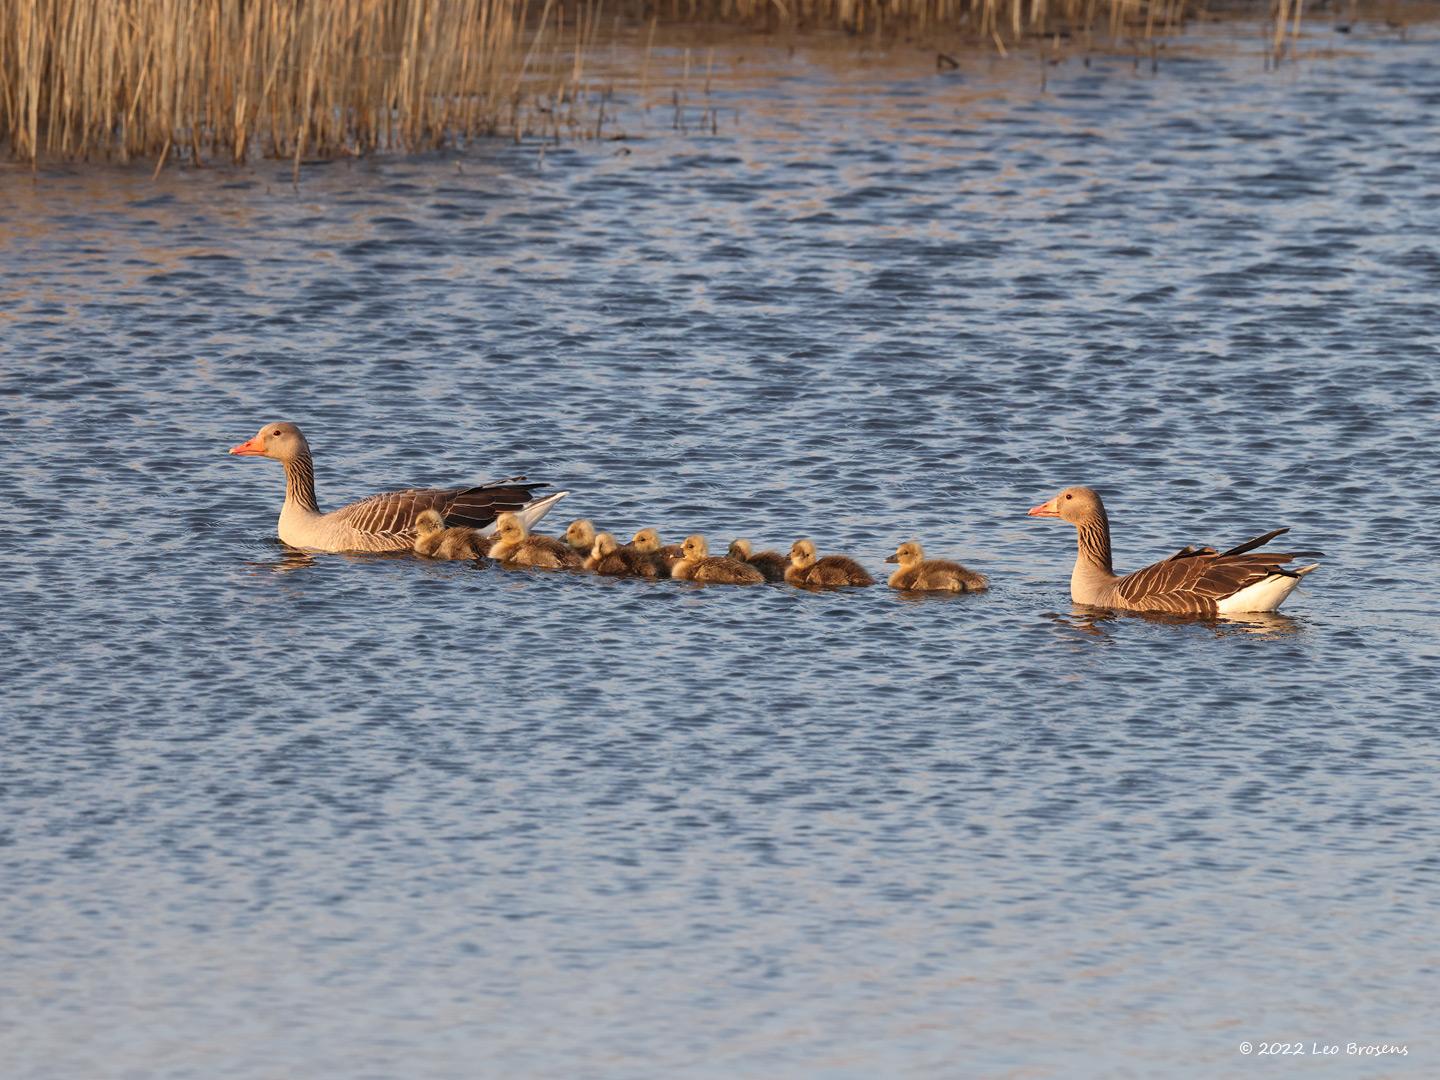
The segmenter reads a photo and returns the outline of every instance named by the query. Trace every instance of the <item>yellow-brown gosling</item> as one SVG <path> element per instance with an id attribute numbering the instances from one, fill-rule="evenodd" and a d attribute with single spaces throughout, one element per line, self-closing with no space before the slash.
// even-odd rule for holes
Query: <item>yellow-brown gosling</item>
<path id="1" fill-rule="evenodd" d="M 752 554 L 750 542 L 745 539 L 736 539 L 731 542 L 727 553 L 729 557 L 745 562 L 759 570 L 767 582 L 783 582 L 789 560 L 776 551 L 764 551 Z"/>
<path id="2" fill-rule="evenodd" d="M 522 521 L 514 513 L 502 513 L 497 519 L 496 539 L 490 550 L 490 557 L 510 565 L 554 569 L 582 570 L 584 561 L 580 554 L 563 542 L 553 537 L 530 534 Z"/>
<path id="3" fill-rule="evenodd" d="M 472 560 L 482 558 L 488 554 L 492 541 L 474 529 L 463 527 L 446 527 L 443 517 L 437 510 L 427 509 L 419 514 L 415 521 L 417 536 L 412 547 L 416 554 L 431 558 L 446 560 Z"/>
<path id="4" fill-rule="evenodd" d="M 899 568 L 889 577 L 888 584 L 893 589 L 919 591 L 977 592 L 988 588 L 988 582 L 984 575 L 975 572 L 956 562 L 941 560 L 926 560 L 920 542 L 912 541 L 901 544 L 885 562 L 899 564 Z"/>
<path id="5" fill-rule="evenodd" d="M 790 552 L 790 564 L 785 573 L 785 581 L 793 585 L 804 587 L 868 586 L 875 584 L 873 578 L 854 560 L 844 556 L 830 555 L 817 559 L 815 544 L 806 538 L 795 542 Z"/>
<path id="6" fill-rule="evenodd" d="M 692 535 L 685 540 L 682 546 L 683 558 L 675 564 L 671 571 L 672 578 L 706 583 L 741 584 L 762 584 L 765 579 L 759 570 L 745 562 L 725 556 L 709 556 L 707 543 L 702 536 Z"/>
<path id="7" fill-rule="evenodd" d="M 568 526 L 564 539 L 569 546 L 584 556 L 588 556 L 594 546 L 596 538 L 596 531 L 592 521 L 586 519 L 577 519 Z"/>
<path id="8" fill-rule="evenodd" d="M 627 547 L 621 548 L 612 534 L 602 532 L 597 534 L 591 551 L 584 564 L 586 569 L 607 576 L 639 576 L 653 579 L 661 575 L 658 557 L 652 553 L 643 553 Z"/>
<path id="9" fill-rule="evenodd" d="M 663 545 L 655 528 L 646 528 L 637 532 L 629 543 L 624 547 L 640 552 L 657 556 L 663 575 L 670 575 L 674 565 L 683 557 L 682 545 Z"/>

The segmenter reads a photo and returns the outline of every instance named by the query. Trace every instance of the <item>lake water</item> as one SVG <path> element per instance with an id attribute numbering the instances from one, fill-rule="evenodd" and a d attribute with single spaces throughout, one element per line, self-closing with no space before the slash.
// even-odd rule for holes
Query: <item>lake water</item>
<path id="1" fill-rule="evenodd" d="M 707 101 L 693 69 L 676 125 L 674 58 L 656 58 L 650 110 L 620 86 L 613 140 L 306 166 L 187 170 L 88 166 L 0 172 L 0 483 L 8 513 L 0 815 L 0 1073 L 7 1077 L 939 1076 L 1418 1075 L 1440 1073 L 1438 575 L 1430 532 L 1440 480 L 1440 76 L 1434 28 L 1329 35 L 1344 52 L 1265 73 L 1256 47 L 1057 66 L 966 58 L 959 73 L 936 73 L 930 55 L 846 66 L 782 47 L 719 51 Z M 871 566 L 910 537 L 992 575 L 988 595 L 915 600 L 881 588 L 822 595 L 520 573 L 402 558 L 294 557 L 273 538 L 283 487 L 278 465 L 224 454 L 272 418 L 299 421 L 314 445 L 322 506 L 392 487 L 530 475 L 573 492 L 552 519 L 785 546 L 802 534 Z M 1106 494 L 1122 570 L 1196 542 L 1232 544 L 1278 525 L 1327 556 L 1276 618 L 1215 624 L 1086 615 L 1068 600 L 1074 529 L 1024 513 L 1064 485 L 1085 482 Z M 1303 1042 L 1305 1063 L 1252 1061 L 1240 1043 Z M 1349 1044 L 1406 1043 L 1408 1056 L 1355 1057 Z"/>

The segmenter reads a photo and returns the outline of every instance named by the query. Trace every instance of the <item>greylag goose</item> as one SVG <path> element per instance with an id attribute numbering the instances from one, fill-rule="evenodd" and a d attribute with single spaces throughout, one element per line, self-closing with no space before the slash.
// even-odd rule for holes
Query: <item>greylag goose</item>
<path id="1" fill-rule="evenodd" d="M 497 518 L 495 542 L 488 553 L 491 558 L 510 565 L 552 569 L 578 570 L 583 568 L 584 560 L 581 555 L 565 543 L 553 537 L 530 534 L 528 528 L 516 513 L 504 512 Z"/>
<path id="2" fill-rule="evenodd" d="M 559 492 L 536 499 L 533 490 L 546 485 L 526 483 L 523 476 L 481 486 L 432 489 L 412 489 L 378 494 L 324 514 L 317 507 L 311 451 L 300 429 L 291 422 L 265 424 L 254 437 L 229 449 L 232 455 L 269 457 L 284 464 L 287 491 L 278 522 L 278 537 L 289 546 L 312 551 L 339 552 L 391 552 L 411 549 L 416 537 L 415 523 L 419 514 L 426 509 L 436 509 L 448 523 L 487 531 L 500 511 L 515 511 L 527 525 L 539 521 L 567 492 Z"/>
<path id="3" fill-rule="evenodd" d="M 988 583 L 985 576 L 970 570 L 957 562 L 941 560 L 926 560 L 922 544 L 916 541 L 902 543 L 893 555 L 886 559 L 886 563 L 899 563 L 899 569 L 888 578 L 888 586 L 898 590 L 919 591 L 975 592 L 986 590 Z"/>
<path id="4" fill-rule="evenodd" d="M 569 546 L 584 556 L 589 554 L 594 546 L 596 538 L 596 531 L 592 522 L 586 519 L 578 519 L 570 523 L 567 528 L 564 539 Z"/>
<path id="5" fill-rule="evenodd" d="M 589 556 L 585 561 L 585 568 L 605 576 L 634 576 L 650 578 L 661 576 L 658 557 L 653 554 L 640 552 L 630 548 L 620 548 L 612 534 L 602 532 L 597 534 Z"/>
<path id="6" fill-rule="evenodd" d="M 772 583 L 783 581 L 788 562 L 785 557 L 774 551 L 764 551 L 753 554 L 749 540 L 737 538 L 731 542 L 727 553 L 730 558 L 745 562 L 759 570 L 766 581 Z"/>
<path id="7" fill-rule="evenodd" d="M 691 535 L 682 544 L 682 557 L 671 569 L 671 577 L 675 579 L 718 584 L 764 584 L 764 578 L 759 570 L 745 562 L 725 556 L 709 556 L 707 543 L 701 535 Z"/>
<path id="8" fill-rule="evenodd" d="M 674 565 L 683 558 L 682 545 L 663 545 L 656 529 L 646 528 L 637 532 L 629 543 L 625 547 L 632 550 L 657 556 L 660 565 L 665 575 L 670 575 Z"/>
<path id="9" fill-rule="evenodd" d="M 1028 510 L 1031 517 L 1061 518 L 1077 527 L 1078 553 L 1071 580 L 1071 599 L 1078 604 L 1177 615 L 1208 617 L 1225 614 L 1275 611 L 1296 587 L 1302 576 L 1317 568 L 1318 563 L 1287 569 L 1282 564 L 1294 559 L 1321 555 L 1312 551 L 1281 553 L 1254 550 L 1289 530 L 1278 528 L 1221 553 L 1212 547 L 1186 547 L 1169 558 L 1122 576 L 1113 571 L 1109 522 L 1100 495 L 1088 487 L 1068 487 L 1047 502 Z"/>
<path id="10" fill-rule="evenodd" d="M 854 560 L 844 556 L 830 555 L 817 559 L 815 544 L 806 538 L 795 542 L 790 552 L 790 564 L 785 573 L 785 581 L 799 587 L 869 586 L 874 584 L 873 578 Z"/>
<path id="11" fill-rule="evenodd" d="M 417 535 L 413 548 L 416 554 L 441 560 L 472 560 L 486 557 L 493 541 L 481 535 L 477 530 L 461 526 L 447 527 L 440 513 L 433 509 L 426 509 L 417 516 L 415 524 Z"/>

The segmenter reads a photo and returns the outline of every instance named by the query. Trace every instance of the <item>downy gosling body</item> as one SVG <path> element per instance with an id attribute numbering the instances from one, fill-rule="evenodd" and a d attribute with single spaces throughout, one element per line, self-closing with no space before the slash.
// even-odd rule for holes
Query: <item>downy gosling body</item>
<path id="1" fill-rule="evenodd" d="M 602 532 L 597 534 L 591 551 L 584 564 L 586 569 L 608 576 L 629 576 L 651 578 L 662 576 L 658 558 L 653 554 L 620 547 L 612 534 Z"/>
<path id="2" fill-rule="evenodd" d="M 917 541 L 902 543 L 893 555 L 886 559 L 887 563 L 899 563 L 899 568 L 889 577 L 888 584 L 893 589 L 915 591 L 978 592 L 988 588 L 988 582 L 984 575 L 975 572 L 956 562 L 944 560 L 925 560 L 923 546 Z"/>
<path id="3" fill-rule="evenodd" d="M 707 543 L 702 536 L 692 535 L 685 540 L 682 546 L 682 559 L 674 565 L 671 571 L 672 578 L 706 583 L 743 585 L 764 583 L 764 578 L 759 570 L 745 562 L 725 556 L 709 556 Z"/>
<path id="4" fill-rule="evenodd" d="M 745 562 L 759 570 L 766 581 L 772 583 L 784 581 L 788 560 L 776 551 L 764 551 L 753 554 L 748 540 L 737 538 L 731 542 L 727 553 L 730 558 Z"/>
<path id="5" fill-rule="evenodd" d="M 420 513 L 415 520 L 417 535 L 413 545 L 414 553 L 425 557 L 444 560 L 473 560 L 485 557 L 489 551 L 492 541 L 474 529 L 459 526 L 447 527 L 442 516 L 437 510 L 429 509 Z"/>
<path id="6" fill-rule="evenodd" d="M 815 544 L 807 538 L 795 542 L 790 552 L 790 564 L 785 573 L 786 582 L 799 587 L 817 588 L 851 586 L 860 587 L 874 585 L 874 580 L 856 561 L 845 556 L 833 555 L 817 558 Z"/>
<path id="7" fill-rule="evenodd" d="M 553 537 L 531 534 L 521 520 L 513 514 L 503 513 L 498 517 L 495 541 L 490 550 L 490 557 L 509 565 L 551 569 L 579 570 L 583 568 L 584 561 L 580 554 L 563 542 Z"/>

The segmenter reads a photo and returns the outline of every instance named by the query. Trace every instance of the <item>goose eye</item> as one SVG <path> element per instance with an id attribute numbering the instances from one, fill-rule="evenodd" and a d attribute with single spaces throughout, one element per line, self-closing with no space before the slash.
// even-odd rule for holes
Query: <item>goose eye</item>
<path id="1" fill-rule="evenodd" d="M 1072 499 L 1074 495 L 1068 494 L 1065 497 L 1067 501 Z"/>

